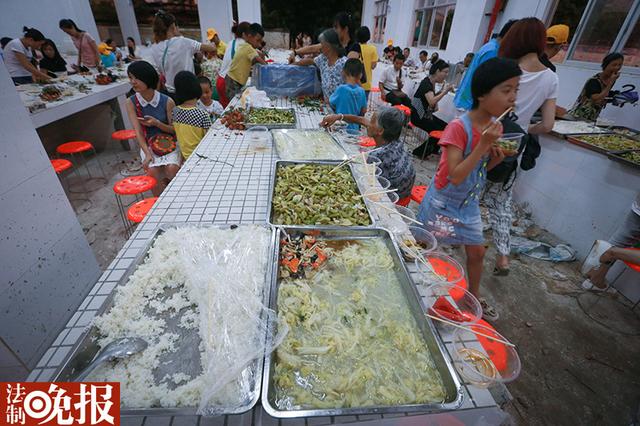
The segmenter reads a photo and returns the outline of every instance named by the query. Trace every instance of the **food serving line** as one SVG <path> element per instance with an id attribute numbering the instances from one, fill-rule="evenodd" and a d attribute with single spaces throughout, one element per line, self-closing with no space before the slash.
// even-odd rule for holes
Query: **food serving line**
<path id="1" fill-rule="evenodd" d="M 269 211 L 269 201 L 277 157 L 269 140 L 251 137 L 252 132 L 226 129 L 218 120 L 142 222 L 89 293 L 84 301 L 29 376 L 29 381 L 51 381 L 70 356 L 115 288 L 155 235 L 160 224 L 218 225 L 233 224 L 261 224 L 266 222 Z M 259 403 L 246 413 L 226 416 L 208 417 L 172 415 L 172 411 L 150 410 L 159 414 L 146 418 L 146 424 L 157 424 L 272 425 L 283 424 L 318 425 L 357 422 L 374 425 L 406 423 L 411 418 L 410 424 L 423 424 L 431 420 L 457 419 L 467 424 L 482 416 L 487 424 L 499 423 L 505 416 L 488 390 L 463 383 L 457 388 L 460 396 L 454 397 L 456 409 L 432 414 L 411 413 L 373 414 L 349 416 L 332 416 L 283 419 L 279 420 L 268 415 Z M 296 112 L 296 127 L 300 129 L 316 129 L 323 115 L 281 98 L 274 102 L 276 107 L 294 108 Z M 452 329 L 445 330 L 431 326 L 450 367 L 453 348 Z M 123 417 L 123 424 L 145 424 L 145 416 Z M 482 351 L 482 345 L 469 333 L 464 344 Z M 420 282 L 415 265 L 408 261 L 407 268 L 416 282 Z M 385 225 L 377 209 L 370 209 L 377 226 Z M 347 152 L 355 152 L 359 149 L 354 145 L 343 144 Z M 424 297 L 427 291 L 421 286 L 417 286 L 418 293 Z M 502 398 L 509 393 L 501 385 Z M 454 372 L 454 384 L 459 382 Z"/>

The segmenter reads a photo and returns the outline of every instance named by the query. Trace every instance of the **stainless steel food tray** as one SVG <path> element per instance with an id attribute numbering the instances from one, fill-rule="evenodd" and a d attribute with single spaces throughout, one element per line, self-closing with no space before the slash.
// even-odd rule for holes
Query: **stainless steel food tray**
<path id="1" fill-rule="evenodd" d="M 100 336 L 96 327 L 92 326 L 86 330 L 54 375 L 54 381 L 72 381 L 77 374 L 86 367 L 99 351 L 97 340 Z M 116 289 L 128 282 L 129 278 L 146 259 L 148 252 L 157 238 L 167 230 L 174 228 L 206 228 L 229 229 L 234 225 L 219 225 L 203 224 L 168 223 L 159 225 L 132 264 L 127 270 L 96 315 L 101 315 L 109 311 L 113 306 Z M 222 406 L 214 407 L 220 410 L 219 414 L 239 414 L 251 410 L 259 398 L 264 359 L 260 358 L 244 369 L 242 373 L 254 381 L 250 398 L 237 405 L 226 407 Z M 121 409 L 121 415 L 195 415 L 198 407 L 182 407 L 170 408 L 166 407 L 148 408 L 123 407 Z M 270 242 L 265 260 L 267 264 L 263 300 L 266 307 L 269 300 L 269 295 L 273 267 L 272 256 L 275 245 L 276 230 L 267 224 L 256 224 L 271 231 Z M 188 368 L 199 368 L 200 362 L 198 349 L 198 342 L 194 342 L 193 347 L 188 348 L 182 353 L 181 348 L 173 355 L 180 364 L 188 364 Z M 167 320 L 168 327 L 172 327 L 171 321 Z M 186 336 L 190 339 L 194 337 Z"/>
<path id="2" fill-rule="evenodd" d="M 271 131 L 273 133 L 272 138 L 276 153 L 277 153 L 278 157 L 285 161 L 340 161 L 345 160 L 348 156 L 342 145 L 340 143 L 333 135 L 324 130 L 314 129 L 275 129 Z M 325 136 L 329 136 L 332 142 L 339 150 L 342 154 L 341 158 L 321 158 L 313 159 L 293 158 L 283 159 L 276 140 L 276 133 L 288 134 L 289 132 L 296 133 L 305 133 L 312 134 L 316 133 Z"/>
<path id="3" fill-rule="evenodd" d="M 609 151 L 608 150 L 596 145 L 594 145 L 580 138 L 582 136 L 592 136 L 595 134 L 574 134 L 576 135 L 567 136 L 566 138 L 568 142 L 573 144 L 598 153 L 606 155 Z M 597 136 L 613 135 L 613 133 L 603 133 L 601 134 L 597 134 Z"/>
<path id="4" fill-rule="evenodd" d="M 633 168 L 640 170 L 640 164 L 632 161 L 624 157 L 608 152 L 606 155 L 612 160 L 620 163 Z"/>
<path id="5" fill-rule="evenodd" d="M 274 213 L 272 203 L 275 191 L 277 180 L 277 173 L 278 167 L 301 164 L 320 165 L 331 165 L 335 166 L 341 163 L 338 161 L 293 161 L 279 160 L 275 162 L 270 189 L 269 200 L 267 215 L 267 221 L 270 225 L 278 227 L 281 226 L 297 226 L 301 228 L 315 229 L 318 228 L 341 228 L 341 226 L 333 224 L 329 225 L 321 225 L 285 224 L 277 224 L 273 222 L 273 215 Z M 357 229 L 366 229 L 375 225 L 375 220 L 369 208 L 368 203 L 363 200 L 366 209 L 371 223 L 370 225 L 349 226 L 348 228 Z M 364 192 L 355 176 L 352 166 L 350 164 L 342 167 L 347 167 L 357 187 L 360 194 L 363 194 Z"/>
<path id="6" fill-rule="evenodd" d="M 297 127 L 297 116 L 294 108 L 272 107 L 257 107 L 254 109 L 266 109 L 287 110 L 292 112 L 294 120 L 293 123 L 282 124 L 278 123 L 251 123 L 245 120 L 245 128 L 249 128 L 259 126 L 263 126 L 269 129 L 292 129 Z M 246 118 L 248 121 L 248 112 Z"/>
<path id="7" fill-rule="evenodd" d="M 382 238 L 390 252 L 394 261 L 394 270 L 403 290 L 404 294 L 437 368 L 441 375 L 447 396 L 444 402 L 440 403 L 400 405 L 396 406 L 376 406 L 353 408 L 282 410 L 276 408 L 274 401 L 274 388 L 271 380 L 275 361 L 275 352 L 266 355 L 263 377 L 261 403 L 266 412 L 270 415 L 277 418 L 295 418 L 299 417 L 355 415 L 415 412 L 437 412 L 457 409 L 462 403 L 463 396 L 461 384 L 452 364 L 446 355 L 444 344 L 437 335 L 434 325 L 424 314 L 426 309 L 414 283 L 403 261 L 398 247 L 387 230 L 380 228 L 356 229 L 334 228 L 330 229 L 314 228 L 320 235 L 315 235 L 318 239 L 333 240 L 359 240 L 377 238 Z M 270 307 L 277 312 L 277 301 L 279 285 L 278 269 L 277 265 L 272 270 L 272 287 L 270 291 Z M 276 236 L 275 252 L 279 254 L 282 230 L 288 233 L 297 232 L 310 232 L 308 227 L 281 227 Z"/>
<path id="8" fill-rule="evenodd" d="M 626 137 L 633 139 L 637 141 L 640 141 L 640 131 L 629 127 L 623 126 L 611 126 L 607 128 L 617 134 L 620 134 Z M 622 132 L 625 131 L 632 134 L 627 134 Z"/>

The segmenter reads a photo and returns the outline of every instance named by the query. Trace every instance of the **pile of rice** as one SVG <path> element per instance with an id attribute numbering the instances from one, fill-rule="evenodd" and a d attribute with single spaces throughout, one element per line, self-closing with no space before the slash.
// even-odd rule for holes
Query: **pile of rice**
<path id="1" fill-rule="evenodd" d="M 102 347 L 121 337 L 142 337 L 150 345 L 141 353 L 111 364 L 106 364 L 96 370 L 88 380 L 95 381 L 116 381 L 121 383 L 121 401 L 123 406 L 140 408 L 153 407 L 200 407 L 199 413 L 204 409 L 219 406 L 239 406 L 251 396 L 254 381 L 261 379 L 252 376 L 247 366 L 264 354 L 265 346 L 266 319 L 273 313 L 263 306 L 266 267 L 269 257 L 270 230 L 256 226 L 241 226 L 235 229 L 193 228 L 170 229 L 157 238 L 144 263 L 139 266 L 126 285 L 117 288 L 112 309 L 93 321 L 102 336 L 97 343 Z M 195 377 L 180 371 L 157 378 L 162 362 L 177 352 L 182 334 L 169 331 L 165 319 L 172 316 L 178 325 L 171 331 L 197 329 L 200 337 L 199 349 L 201 373 Z M 178 365 L 183 362 L 187 365 L 190 360 L 179 360 Z"/>

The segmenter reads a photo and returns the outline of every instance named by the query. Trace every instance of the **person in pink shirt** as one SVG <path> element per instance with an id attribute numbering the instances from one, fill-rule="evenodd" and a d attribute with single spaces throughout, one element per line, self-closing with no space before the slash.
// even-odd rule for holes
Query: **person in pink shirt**
<path id="1" fill-rule="evenodd" d="M 97 44 L 90 34 L 85 31 L 79 29 L 73 20 L 69 19 L 62 19 L 59 23 L 60 29 L 70 36 L 78 52 L 78 63 L 71 66 L 78 72 L 82 66 L 93 68 L 98 67 L 100 60 Z"/>

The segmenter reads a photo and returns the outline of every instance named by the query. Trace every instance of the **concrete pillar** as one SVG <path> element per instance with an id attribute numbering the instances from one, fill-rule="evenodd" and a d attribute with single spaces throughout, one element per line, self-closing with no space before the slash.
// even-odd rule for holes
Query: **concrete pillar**
<path id="1" fill-rule="evenodd" d="M 238 16 L 239 22 L 243 21 L 247 21 L 251 23 L 257 23 L 261 24 L 261 0 L 237 0 L 238 12 Z"/>
<path id="2" fill-rule="evenodd" d="M 218 32 L 220 38 L 226 42 L 232 39 L 231 29 L 233 20 L 232 5 L 230 0 L 198 0 L 198 11 L 202 37 L 203 40 L 206 40 L 206 36 L 207 28 L 215 28 Z"/>
<path id="3" fill-rule="evenodd" d="M 142 45 L 140 35 L 135 14 L 134 6 L 132 0 L 114 0 L 114 4 L 115 6 L 120 28 L 121 28 L 124 44 L 126 47 L 126 39 L 129 37 L 133 37 L 137 45 Z"/>
<path id="4" fill-rule="evenodd" d="M 4 64 L 0 64 L 0 134 L 0 250 L 2 257 L 0 269 L 0 339 L 19 359 L 21 365 L 32 370 L 82 302 L 100 275 L 98 265 L 75 214 L 52 167 L 27 111 L 11 80 Z"/>

